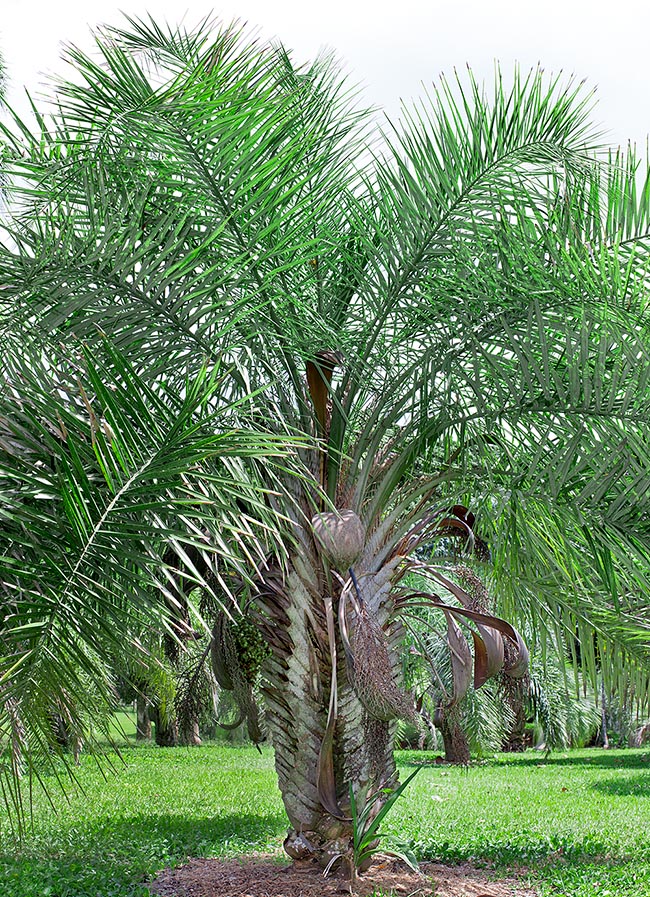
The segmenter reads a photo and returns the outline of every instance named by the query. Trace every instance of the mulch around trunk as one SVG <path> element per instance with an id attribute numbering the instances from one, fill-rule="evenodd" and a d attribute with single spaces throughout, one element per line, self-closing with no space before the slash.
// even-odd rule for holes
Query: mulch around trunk
<path id="1" fill-rule="evenodd" d="M 280 865 L 277 856 L 263 856 L 250 859 L 192 859 L 186 864 L 173 870 L 163 870 L 148 887 L 156 897 L 339 897 L 349 893 L 349 884 L 342 875 L 332 874 L 325 878 L 317 864 L 295 863 L 290 866 Z M 372 894 L 397 897 L 537 897 L 537 893 L 513 879 L 491 880 L 485 870 L 479 870 L 466 863 L 458 866 L 422 863 L 419 873 L 414 873 L 403 864 L 381 856 L 366 874 L 359 878 L 356 894 L 366 897 Z"/>

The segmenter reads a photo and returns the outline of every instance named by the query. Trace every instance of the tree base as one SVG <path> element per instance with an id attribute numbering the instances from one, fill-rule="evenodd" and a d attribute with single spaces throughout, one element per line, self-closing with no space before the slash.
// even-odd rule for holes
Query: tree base
<path id="1" fill-rule="evenodd" d="M 230 897 L 234 894 L 259 893 L 274 897 L 340 897 L 348 887 L 343 878 L 335 873 L 324 878 L 318 864 L 299 862 L 287 867 L 279 866 L 276 855 L 251 859 L 192 859 L 183 866 L 161 872 L 149 886 L 152 893 L 161 897 L 172 897 L 190 893 L 200 894 L 204 897 Z M 369 897 L 373 894 L 398 895 L 409 894 L 415 897 L 458 897 L 471 892 L 477 894 L 489 893 L 493 897 L 534 897 L 534 892 L 515 879 L 495 881 L 483 870 L 477 870 L 467 863 L 456 866 L 424 864 L 420 873 L 413 872 L 400 863 L 384 856 L 367 873 L 358 879 L 355 893 L 362 897 Z"/>

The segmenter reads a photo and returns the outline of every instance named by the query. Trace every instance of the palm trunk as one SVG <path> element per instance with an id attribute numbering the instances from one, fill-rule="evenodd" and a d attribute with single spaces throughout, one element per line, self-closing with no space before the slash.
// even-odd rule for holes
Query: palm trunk
<path id="1" fill-rule="evenodd" d="M 188 746 L 199 746 L 203 743 L 200 736 L 199 723 L 198 719 L 192 719 L 184 722 L 179 731 L 179 741 L 181 745 Z"/>
<path id="2" fill-rule="evenodd" d="M 601 731 L 602 745 L 604 749 L 609 749 L 609 743 L 607 727 L 607 708 L 605 687 L 604 678 L 601 678 Z"/>
<path id="3" fill-rule="evenodd" d="M 325 573 L 319 571 L 316 554 L 305 553 L 304 558 L 295 558 L 292 571 L 284 579 L 278 571 L 268 578 L 259 599 L 265 637 L 273 651 L 264 671 L 267 721 L 275 751 L 275 761 L 280 789 L 291 826 L 284 848 L 295 859 L 315 858 L 325 867 L 335 855 L 349 852 L 351 833 L 349 786 L 362 801 L 365 795 L 378 794 L 377 811 L 381 805 L 381 789 L 395 785 L 396 771 L 392 753 L 395 724 L 371 717 L 363 706 L 351 682 L 338 620 L 340 587 L 333 578 L 328 587 Z M 391 566 L 377 570 L 359 565 L 357 575 L 367 606 L 385 630 L 389 645 L 394 648 L 402 633 L 395 624 L 388 625 Z M 401 673 L 398 651 L 392 650 L 394 667 L 391 673 L 396 682 Z"/>
<path id="4" fill-rule="evenodd" d="M 460 715 L 456 706 L 451 708 L 439 708 L 434 717 L 434 723 L 442 734 L 446 761 L 453 764 L 462 765 L 468 765 L 471 758 L 468 739 L 460 721 Z"/>
<path id="5" fill-rule="evenodd" d="M 149 714 L 149 704 L 148 700 L 144 695 L 138 694 L 136 701 L 136 740 L 151 740 L 152 734 L 151 720 Z"/>
<path id="6" fill-rule="evenodd" d="M 528 745 L 526 741 L 526 735 L 527 713 L 524 699 L 528 688 L 528 676 L 518 680 L 509 679 L 502 675 L 501 692 L 504 700 L 509 707 L 513 714 L 514 722 L 503 744 L 503 751 L 508 752 L 523 752 Z"/>
<path id="7" fill-rule="evenodd" d="M 157 707 L 153 710 L 153 720 L 155 727 L 155 742 L 158 746 L 165 747 L 170 747 L 178 745 L 179 739 L 178 725 L 176 719 L 165 720 Z"/>

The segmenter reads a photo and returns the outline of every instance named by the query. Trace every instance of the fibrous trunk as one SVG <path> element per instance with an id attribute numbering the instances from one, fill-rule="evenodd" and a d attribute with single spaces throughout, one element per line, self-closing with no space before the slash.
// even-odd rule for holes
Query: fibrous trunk
<path id="1" fill-rule="evenodd" d="M 379 809 L 382 789 L 395 785 L 396 773 L 392 752 L 395 722 L 371 716 L 353 686 L 353 673 L 346 653 L 339 620 L 341 581 L 319 565 L 318 554 L 307 547 L 302 555 L 294 559 L 290 572 L 269 574 L 259 598 L 260 622 L 272 651 L 264 671 L 267 724 L 274 744 L 276 769 L 283 800 L 292 827 L 285 842 L 286 851 L 294 858 L 317 858 L 324 867 L 332 857 L 348 850 L 351 833 L 349 790 L 351 784 L 356 799 L 377 798 Z M 390 595 L 391 565 L 380 566 L 359 562 L 355 574 L 366 610 L 383 630 L 392 664 L 387 676 L 395 686 L 401 674 L 397 646 L 402 633 L 390 616 Z"/>
<path id="2" fill-rule="evenodd" d="M 164 718 L 163 714 L 155 707 L 153 715 L 153 719 L 155 726 L 155 743 L 159 746 L 164 747 L 171 746 L 177 746 L 179 741 L 178 725 L 175 718 L 169 719 Z"/>
<path id="3" fill-rule="evenodd" d="M 136 740 L 151 740 L 152 735 L 151 720 L 149 714 L 149 703 L 147 699 L 144 695 L 139 694 L 136 699 Z"/>
<path id="4" fill-rule="evenodd" d="M 601 690 L 600 694 L 601 698 L 601 729 L 602 745 L 604 749 L 609 749 L 609 741 L 607 727 L 607 710 L 606 695 L 604 679 L 601 679 Z"/>
<path id="5" fill-rule="evenodd" d="M 179 741 L 181 745 L 188 746 L 199 746 L 202 744 L 202 740 L 200 736 L 199 721 L 196 717 L 188 720 L 184 720 L 182 725 L 179 728 Z"/>
<path id="6" fill-rule="evenodd" d="M 528 684 L 528 678 L 513 680 L 504 675 L 501 684 L 501 693 L 505 702 L 511 710 L 514 722 L 503 745 L 503 750 L 507 752 L 523 752 L 528 747 L 526 735 L 527 714 L 525 704 L 525 696 Z"/>
<path id="7" fill-rule="evenodd" d="M 468 765 L 471 758 L 468 739 L 461 721 L 461 715 L 457 706 L 447 709 L 440 709 L 435 716 L 435 724 L 442 734 L 446 761 L 458 765 Z"/>

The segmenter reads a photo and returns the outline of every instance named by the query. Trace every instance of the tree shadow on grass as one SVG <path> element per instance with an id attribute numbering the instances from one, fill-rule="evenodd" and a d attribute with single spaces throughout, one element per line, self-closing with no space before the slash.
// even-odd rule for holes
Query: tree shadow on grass
<path id="1" fill-rule="evenodd" d="M 583 756 L 577 756 L 570 752 L 566 754 L 551 754 L 547 756 L 541 752 L 506 755 L 508 758 L 480 761 L 481 766 L 506 768 L 511 767 L 525 767 L 534 768 L 542 766 L 573 767 L 582 767 L 598 769 L 624 770 L 635 769 L 650 771 L 650 753 L 626 752 L 618 752 L 612 753 L 604 750 L 600 753 Z M 405 767 L 428 766 L 444 768 L 447 764 L 442 764 L 436 759 L 438 755 L 432 752 L 406 751 L 396 753 L 398 764 Z"/>
<path id="2" fill-rule="evenodd" d="M 647 770 L 641 774 L 627 775 L 626 770 L 631 767 L 626 767 L 620 770 L 621 774 L 619 777 L 611 778 L 593 783 L 591 787 L 596 790 L 606 794 L 626 796 L 632 795 L 636 797 L 650 797 L 650 779 Z"/>
<path id="3" fill-rule="evenodd" d="M 419 859 L 444 863 L 458 864 L 468 862 L 479 866 L 485 864 L 498 869 L 560 865 L 564 867 L 581 866 L 587 863 L 616 865 L 627 861 L 627 857 L 618 857 L 612 854 L 611 844 L 594 836 L 588 836 L 577 841 L 572 834 L 554 835 L 543 837 L 523 832 L 519 837 L 488 837 L 474 840 L 470 843 L 456 844 L 445 841 L 422 842 L 408 845 L 415 852 Z"/>
<path id="4" fill-rule="evenodd" d="M 0 879 L 3 883 L 1 897 L 64 897 L 140 897 L 149 893 L 143 885 L 162 868 L 182 862 L 187 857 L 227 855 L 232 856 L 279 847 L 287 826 L 286 816 L 281 812 L 265 815 L 235 812 L 206 818 L 151 812 L 115 818 L 103 818 L 92 826 L 61 832 L 60 840 L 50 836 L 46 844 L 37 837 L 28 841 L 16 851 L 0 853 Z"/>
<path id="5" fill-rule="evenodd" d="M 640 897 L 650 893 L 650 863 L 642 859 L 614 851 L 610 843 L 593 834 L 576 841 L 574 834 L 552 835 L 547 838 L 523 833 L 517 837 L 485 837 L 464 845 L 442 842 L 419 843 L 415 849 L 418 859 L 453 865 L 467 862 L 476 867 L 486 867 L 498 878 L 505 875 L 513 875 L 545 884 L 553 893 L 570 894 L 586 894 L 586 882 L 590 893 L 610 893 L 619 897 Z M 591 889 L 597 885 L 598 891 Z"/>
<path id="6" fill-rule="evenodd" d="M 567 754 L 551 754 L 547 756 L 541 753 L 510 756 L 507 760 L 495 761 L 493 765 L 516 766 L 530 766 L 534 767 L 540 765 L 564 767 L 582 767 L 598 769 L 637 769 L 650 770 L 650 752 L 641 753 L 630 751 L 614 752 L 602 751 L 584 756 L 576 755 L 571 752 Z"/>

